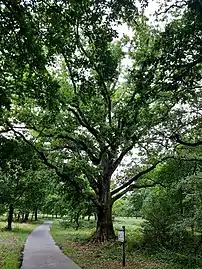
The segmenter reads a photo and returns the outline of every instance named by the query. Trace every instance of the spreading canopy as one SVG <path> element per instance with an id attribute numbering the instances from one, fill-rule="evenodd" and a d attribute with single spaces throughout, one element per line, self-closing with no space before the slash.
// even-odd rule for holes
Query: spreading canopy
<path id="1" fill-rule="evenodd" d="M 62 179 L 74 185 L 78 183 L 76 179 L 81 178 L 87 179 L 95 193 L 96 203 L 103 215 L 109 210 L 114 201 L 133 189 L 141 187 L 141 177 L 155 168 L 160 163 L 173 155 L 173 141 L 169 138 L 175 134 L 185 135 L 194 133 L 197 140 L 197 128 L 201 126 L 201 40 L 198 34 L 202 32 L 201 10 L 193 2 L 189 2 L 180 18 L 175 18 L 162 30 L 150 26 L 144 16 L 138 14 L 138 10 L 132 0 L 118 1 L 104 1 L 86 0 L 84 1 L 44 1 L 34 1 L 18 3 L 3 1 L 1 8 L 2 15 L 8 14 L 8 22 L 15 21 L 13 39 L 9 39 L 7 51 L 2 50 L 3 60 L 11 64 L 12 52 L 7 58 L 5 53 L 11 49 L 21 58 L 23 54 L 19 47 L 22 41 L 25 54 L 22 65 L 16 57 L 13 66 L 14 70 L 9 67 L 8 79 L 3 91 L 13 86 L 15 70 L 22 75 L 17 77 L 16 91 L 9 91 L 6 95 L 13 106 L 5 109 L 3 124 L 7 130 L 11 130 L 30 144 L 37 152 L 45 164 L 54 169 Z M 135 149 L 139 156 L 134 164 L 141 168 L 133 169 L 134 173 L 117 184 L 118 188 L 110 191 L 111 179 L 124 160 Z M 120 38 L 117 28 L 126 23 L 133 33 L 131 38 L 126 35 Z M 11 30 L 5 32 L 6 39 L 10 38 Z M 15 128 L 15 121 L 21 125 L 21 130 Z M 24 133 L 22 129 L 30 130 L 30 134 Z M 22 89 L 23 96 L 17 94 Z M 102 218 L 101 223 L 107 223 Z M 5 24 L 4 29 L 10 28 Z"/>

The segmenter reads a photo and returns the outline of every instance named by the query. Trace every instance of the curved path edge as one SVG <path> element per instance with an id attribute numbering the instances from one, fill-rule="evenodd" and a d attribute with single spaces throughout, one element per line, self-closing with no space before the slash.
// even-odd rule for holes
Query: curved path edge
<path id="1" fill-rule="evenodd" d="M 47 221 L 35 229 L 28 237 L 25 244 L 23 256 L 23 260 L 21 269 L 81 269 L 80 267 L 64 254 L 62 252 L 59 247 L 55 243 L 55 242 L 50 234 L 50 227 L 52 223 L 51 221 Z"/>

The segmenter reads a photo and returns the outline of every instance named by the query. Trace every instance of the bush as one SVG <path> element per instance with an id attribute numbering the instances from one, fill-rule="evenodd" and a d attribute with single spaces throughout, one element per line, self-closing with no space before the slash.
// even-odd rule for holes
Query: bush
<path id="1" fill-rule="evenodd" d="M 65 229 L 68 228 L 73 227 L 73 222 L 69 221 L 71 220 L 65 219 L 63 219 L 59 221 L 59 225 L 63 228 Z"/>
<path id="2" fill-rule="evenodd" d="M 69 220 L 71 219 L 63 219 L 59 221 L 60 226 L 65 229 L 70 228 L 76 228 L 74 229 L 83 228 L 94 228 L 95 226 L 95 221 L 93 220 L 88 221 L 81 219 L 79 221 L 79 227 L 74 223 L 76 222 Z"/>

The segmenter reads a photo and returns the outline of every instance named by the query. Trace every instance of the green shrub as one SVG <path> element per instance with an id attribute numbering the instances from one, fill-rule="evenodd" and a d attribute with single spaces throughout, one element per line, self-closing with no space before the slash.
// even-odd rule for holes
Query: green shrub
<path id="1" fill-rule="evenodd" d="M 72 221 L 65 219 L 63 219 L 59 221 L 59 225 L 63 228 L 65 229 L 68 228 L 73 227 L 73 222 L 70 222 Z"/>

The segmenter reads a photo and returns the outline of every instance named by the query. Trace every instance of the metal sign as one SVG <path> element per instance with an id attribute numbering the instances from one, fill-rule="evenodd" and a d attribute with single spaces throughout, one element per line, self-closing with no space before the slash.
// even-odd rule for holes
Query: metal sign
<path id="1" fill-rule="evenodd" d="M 119 228 L 118 235 L 118 241 L 123 242 L 125 241 L 125 233 L 122 227 L 120 230 Z"/>
<path id="2" fill-rule="evenodd" d="M 123 227 L 119 229 L 118 232 L 118 241 L 122 242 L 122 266 L 125 267 L 126 261 L 126 247 L 125 232 L 125 226 L 121 226 Z"/>

